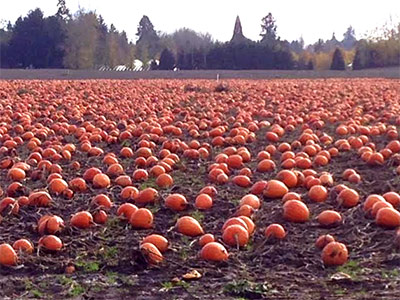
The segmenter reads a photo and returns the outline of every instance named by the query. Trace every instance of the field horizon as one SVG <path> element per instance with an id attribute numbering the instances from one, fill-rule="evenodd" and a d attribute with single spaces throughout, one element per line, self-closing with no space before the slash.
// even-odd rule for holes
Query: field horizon
<path id="1" fill-rule="evenodd" d="M 316 78 L 377 78 L 400 79 L 400 67 L 390 67 L 388 68 L 382 68 L 358 70 L 347 70 L 343 71 L 327 70 L 316 71 L 314 70 L 195 70 L 163 71 L 159 70 L 135 72 L 133 71 L 126 71 L 122 72 L 114 71 L 82 70 L 58 69 L 0 69 L 0 80 L 27 80 L 31 79 L 44 80 L 70 80 L 93 79 L 217 79 L 218 74 L 220 79 L 277 79 Z"/>

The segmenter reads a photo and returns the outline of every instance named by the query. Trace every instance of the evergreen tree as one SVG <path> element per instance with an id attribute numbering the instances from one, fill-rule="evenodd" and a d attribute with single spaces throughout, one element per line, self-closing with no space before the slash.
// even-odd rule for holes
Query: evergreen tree
<path id="1" fill-rule="evenodd" d="M 98 20 L 97 15 L 93 12 L 86 12 L 80 9 L 76 14 L 72 20 L 67 23 L 67 36 L 65 45 L 66 51 L 64 58 L 64 64 L 67 68 L 78 69 L 90 69 L 95 67 L 96 57 L 96 46 L 98 43 Z"/>
<path id="2" fill-rule="evenodd" d="M 323 51 L 324 50 L 324 46 L 325 44 L 323 40 L 322 39 L 318 39 L 318 41 L 314 44 L 313 49 L 315 53 L 318 53 Z"/>
<path id="3" fill-rule="evenodd" d="M 207 64 L 207 55 L 213 45 L 212 37 L 208 34 L 204 34 L 198 33 L 193 30 L 185 28 L 181 28 L 176 31 L 170 36 L 172 45 L 164 46 L 164 48 L 174 49 L 177 57 L 177 67 L 181 69 L 205 69 Z"/>
<path id="4" fill-rule="evenodd" d="M 95 62 L 96 66 L 100 67 L 101 66 L 110 66 L 108 54 L 107 35 L 108 37 L 108 27 L 105 23 L 104 18 L 100 15 L 99 14 L 98 21 L 97 30 L 98 38 L 96 47 L 95 52 Z"/>
<path id="5" fill-rule="evenodd" d="M 362 58 L 363 54 L 362 55 L 362 50 L 359 48 L 357 48 L 355 54 L 352 64 L 353 71 L 354 70 L 359 70 L 364 68 L 365 66 L 364 62 Z"/>
<path id="6" fill-rule="evenodd" d="M 66 33 L 65 20 L 60 19 L 56 16 L 51 16 L 45 19 L 45 31 L 47 38 L 47 54 L 46 58 L 45 67 L 50 68 L 63 68 L 63 60 L 65 53 L 65 47 Z"/>
<path id="7" fill-rule="evenodd" d="M 290 49 L 296 53 L 298 54 L 302 52 L 304 48 L 304 41 L 302 37 L 301 36 L 299 40 L 295 40 L 290 43 Z"/>
<path id="8" fill-rule="evenodd" d="M 18 18 L 13 29 L 13 33 L 9 43 L 9 57 L 12 66 L 25 68 L 28 67 L 42 68 L 47 67 L 46 62 L 48 54 L 48 38 L 45 31 L 45 22 L 42 11 L 38 9 L 32 11 L 24 18 Z"/>
<path id="9" fill-rule="evenodd" d="M 261 37 L 261 42 L 266 44 L 271 47 L 275 46 L 277 41 L 280 39 L 277 36 L 277 27 L 275 23 L 276 22 L 271 13 L 267 13 L 269 14 L 262 19 L 262 23 L 261 25 L 262 31 L 260 35 L 262 38 Z"/>
<path id="10" fill-rule="evenodd" d="M 169 49 L 165 48 L 161 53 L 160 58 L 159 69 L 162 70 L 171 70 L 174 68 L 175 64 L 175 58 L 173 54 Z"/>
<path id="11" fill-rule="evenodd" d="M 57 3 L 58 10 L 56 14 L 56 16 L 64 20 L 70 19 L 71 17 L 71 15 L 68 8 L 66 6 L 66 1 L 64 0 L 58 0 L 58 5 Z"/>
<path id="12" fill-rule="evenodd" d="M 341 43 L 336 39 L 335 34 L 334 32 L 332 35 L 332 38 L 329 40 L 327 40 L 323 48 L 323 51 L 328 52 L 329 52 L 336 48 L 341 47 Z"/>
<path id="13" fill-rule="evenodd" d="M 9 52 L 8 47 L 9 49 L 9 42 L 12 36 L 13 27 L 12 26 L 10 22 L 9 21 L 6 28 L 1 28 L 0 31 L 0 68 L 3 68 L 10 67 L 10 61 L 8 53 Z"/>
<path id="14" fill-rule="evenodd" d="M 330 69 L 333 70 L 345 70 L 345 64 L 343 56 L 341 50 L 338 48 L 336 48 L 334 52 Z"/>
<path id="15" fill-rule="evenodd" d="M 137 33 L 138 39 L 136 44 L 137 48 L 138 55 L 141 60 L 145 62 L 151 59 L 156 58 L 160 51 L 160 39 L 151 22 L 148 16 L 144 15 L 140 21 L 137 29 Z"/>
<path id="16" fill-rule="evenodd" d="M 342 44 L 344 49 L 348 50 L 352 49 L 355 45 L 357 41 L 357 40 L 355 37 L 355 32 L 351 25 L 350 25 L 344 34 L 343 33 L 343 37 Z"/>
<path id="17" fill-rule="evenodd" d="M 310 59 L 307 65 L 307 70 L 313 70 L 314 68 L 313 61 Z"/>

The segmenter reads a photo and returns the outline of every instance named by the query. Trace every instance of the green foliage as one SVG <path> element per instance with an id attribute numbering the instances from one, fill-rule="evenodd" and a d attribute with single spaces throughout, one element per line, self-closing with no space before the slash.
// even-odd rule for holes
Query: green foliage
<path id="1" fill-rule="evenodd" d="M 182 70 L 205 69 L 316 69 L 343 69 L 343 65 L 353 62 L 354 69 L 394 66 L 400 66 L 400 24 L 385 25 L 374 35 L 357 43 L 353 27 L 349 26 L 343 36 L 343 40 L 338 41 L 333 33 L 331 39 L 325 41 L 320 39 L 313 45 L 305 47 L 302 38 L 293 42 L 281 41 L 277 34 L 276 21 L 270 13 L 262 19 L 261 42 L 255 42 L 246 38 L 243 34 L 239 17 L 236 19 L 233 38 L 230 42 L 224 43 L 214 42 L 210 34 L 201 34 L 187 28 L 180 29 L 171 34 L 160 34 L 154 27 L 148 16 L 143 16 L 139 23 L 137 32 L 138 40 L 135 45 L 129 41 L 125 32 L 119 32 L 113 25 L 107 26 L 102 17 L 95 12 L 80 10 L 71 16 L 64 0 L 57 0 L 57 14 L 45 18 L 40 8 L 30 11 L 27 16 L 18 18 L 14 24 L 9 24 L 0 29 L 0 67 L 21 68 L 55 68 L 90 69 L 94 68 L 111 69 L 118 65 L 132 67 L 135 57 L 143 61 L 146 68 L 169 70 L 176 66 Z M 159 66 L 155 61 L 159 57 L 161 61 Z M 336 49 L 340 49 L 342 56 Z"/>
<path id="2" fill-rule="evenodd" d="M 169 281 L 165 282 L 164 281 L 161 285 L 163 290 L 167 291 L 171 290 L 174 286 L 173 282 Z"/>
<path id="3" fill-rule="evenodd" d="M 148 16 L 144 15 L 141 19 L 138 26 L 137 32 L 138 40 L 136 44 L 137 52 L 137 57 L 146 63 L 150 60 L 155 58 L 159 55 L 160 51 L 160 38 L 157 33 L 155 29 Z"/>
<path id="4" fill-rule="evenodd" d="M 173 54 L 170 50 L 166 48 L 161 52 L 159 68 L 161 70 L 171 70 L 174 68 L 175 64 L 175 58 Z"/>
<path id="5" fill-rule="evenodd" d="M 261 40 L 262 43 L 266 43 L 269 47 L 274 47 L 279 39 L 277 35 L 277 30 L 276 21 L 273 17 L 271 13 L 267 13 L 269 14 L 262 19 L 262 23 L 261 25 L 262 31 L 260 35 L 262 37 Z"/>
<path id="6" fill-rule="evenodd" d="M 213 48 L 210 51 L 207 56 L 207 68 L 212 69 L 292 69 L 294 66 L 294 61 L 293 56 L 290 50 L 283 42 L 278 42 L 272 49 L 268 44 L 259 42 L 252 42 L 248 43 L 240 43 L 242 44 L 232 43 L 218 44 Z"/>
<path id="7" fill-rule="evenodd" d="M 67 68 L 76 69 L 90 69 L 95 67 L 95 53 L 98 36 L 97 28 L 98 22 L 96 14 L 92 12 L 87 13 L 81 9 L 75 15 L 73 19 L 67 23 L 66 53 L 64 59 L 64 63 Z"/>
<path id="8" fill-rule="evenodd" d="M 56 15 L 58 17 L 65 20 L 72 17 L 71 16 L 69 9 L 66 6 L 66 1 L 64 0 L 58 0 L 57 6 L 58 8 Z"/>
<path id="9" fill-rule="evenodd" d="M 64 275 L 58 278 L 59 283 L 68 289 L 68 296 L 71 297 L 76 297 L 84 293 L 85 292 L 85 288 L 83 286 L 73 279 Z"/>
<path id="10" fill-rule="evenodd" d="M 392 28 L 385 27 L 383 35 L 376 37 L 372 37 L 368 39 L 359 41 L 357 45 L 355 56 L 353 62 L 353 69 L 358 70 L 358 69 L 382 67 L 395 66 L 400 66 L 400 23 L 399 23 Z"/>
<path id="11" fill-rule="evenodd" d="M 345 273 L 349 275 L 354 279 L 355 279 L 360 275 L 362 274 L 363 270 L 358 261 L 353 260 L 349 260 L 347 263 L 341 266 L 337 267 L 337 271 Z"/>
<path id="12" fill-rule="evenodd" d="M 86 272 L 97 272 L 100 268 L 99 263 L 95 261 L 89 261 L 81 260 L 77 260 L 75 264 L 76 264 L 77 267 L 81 267 Z"/>
<path id="13" fill-rule="evenodd" d="M 245 296 L 248 294 L 255 294 L 259 296 L 259 297 L 266 294 L 271 288 L 271 286 L 265 283 L 254 283 L 249 281 L 245 279 L 241 279 L 236 281 L 234 281 L 225 285 L 224 290 L 225 293 L 231 294 L 239 296 Z"/>
<path id="14" fill-rule="evenodd" d="M 43 297 L 43 293 L 36 289 L 32 289 L 34 290 L 31 290 L 31 292 L 34 298 L 41 298 Z"/>
<path id="15" fill-rule="evenodd" d="M 191 285 L 187 282 L 182 280 L 179 280 L 175 281 L 167 281 L 162 283 L 161 286 L 162 286 L 161 291 L 167 291 L 165 292 L 171 291 L 169 290 L 179 287 L 183 287 L 181 288 L 188 289 L 190 286 Z"/>
<path id="16" fill-rule="evenodd" d="M 72 286 L 68 294 L 72 297 L 76 297 L 84 293 L 85 291 L 84 287 L 79 284 L 76 284 Z"/>
<path id="17" fill-rule="evenodd" d="M 62 46 L 65 41 L 65 33 L 63 20 L 53 16 L 46 18 L 43 17 L 43 12 L 39 9 L 34 9 L 25 18 L 19 17 L 12 29 L 7 32 L 9 41 L 6 45 L 6 51 L 2 58 L 2 63 L 11 67 L 20 67 L 25 68 L 29 67 L 38 68 L 45 68 L 62 67 L 62 61 L 64 54 Z"/>
<path id="18" fill-rule="evenodd" d="M 24 18 L 19 17 L 14 26 L 10 25 L 5 29 L 0 29 L 1 65 L 9 67 L 56 68 L 66 67 L 76 69 L 87 69 L 106 65 L 111 67 L 122 64 L 129 66 L 133 63 L 132 51 L 133 45 L 129 44 L 125 31 L 120 33 L 111 25 L 109 30 L 103 19 L 94 12 L 87 12 L 81 9 L 72 17 L 63 0 L 59 0 L 57 14 L 44 18 L 40 8 L 32 11 Z"/>
<path id="19" fill-rule="evenodd" d="M 335 53 L 334 51 L 330 69 L 333 70 L 345 70 L 346 67 L 342 52 L 341 51 L 339 48 L 336 48 Z"/>
<path id="20" fill-rule="evenodd" d="M 400 271 L 396 269 L 392 269 L 394 270 L 382 270 L 381 274 L 382 278 L 387 279 L 398 278 L 400 274 Z"/>
<path id="21" fill-rule="evenodd" d="M 195 211 L 190 215 L 200 223 L 203 221 L 205 216 L 203 215 L 205 214 L 200 211 L 197 210 Z"/>
<path id="22" fill-rule="evenodd" d="M 313 61 L 310 59 L 307 65 L 307 70 L 313 70 L 314 68 Z"/>
<path id="23" fill-rule="evenodd" d="M 349 26 L 345 33 L 343 35 L 342 45 L 344 49 L 348 50 L 352 49 L 355 45 L 357 41 L 357 40 L 355 37 L 355 32 L 352 26 Z"/>

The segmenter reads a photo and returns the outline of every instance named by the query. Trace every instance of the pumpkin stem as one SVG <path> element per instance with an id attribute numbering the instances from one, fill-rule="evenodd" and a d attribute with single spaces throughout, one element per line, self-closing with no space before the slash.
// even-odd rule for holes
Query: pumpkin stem
<path id="1" fill-rule="evenodd" d="M 239 249 L 239 243 L 238 234 L 235 234 L 234 237 L 236 243 L 236 247 L 238 251 Z"/>

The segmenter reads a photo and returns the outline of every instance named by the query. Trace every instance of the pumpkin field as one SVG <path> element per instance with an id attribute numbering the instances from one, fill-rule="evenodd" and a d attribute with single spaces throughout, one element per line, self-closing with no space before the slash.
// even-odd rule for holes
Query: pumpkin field
<path id="1" fill-rule="evenodd" d="M 0 299 L 6 299 L 293 299 L 400 299 L 400 81 L 396 79 L 353 79 L 346 79 L 200 80 L 0 80 Z"/>

